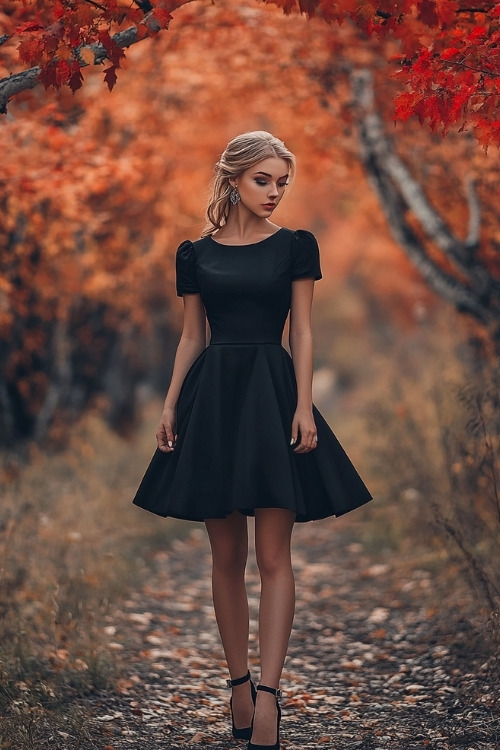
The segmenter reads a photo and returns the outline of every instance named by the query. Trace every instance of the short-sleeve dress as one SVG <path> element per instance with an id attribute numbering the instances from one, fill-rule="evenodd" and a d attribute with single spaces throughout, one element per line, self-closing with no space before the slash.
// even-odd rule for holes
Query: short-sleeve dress
<path id="1" fill-rule="evenodd" d="M 199 521 L 224 517 L 236 510 L 252 516 L 256 508 L 282 508 L 294 511 L 298 522 L 342 515 L 368 502 L 371 495 L 329 426 L 317 409 L 313 407 L 318 439 L 317 448 L 305 454 L 295 454 L 290 442 L 292 420 L 297 404 L 297 389 L 292 359 L 282 344 L 283 329 L 290 309 L 292 281 L 302 278 L 321 279 L 318 243 L 309 231 L 282 228 L 258 243 L 234 246 L 223 245 L 209 236 L 193 242 L 185 241 L 179 246 L 176 256 L 177 295 L 200 294 L 210 327 L 210 342 L 186 373 L 177 403 L 177 440 L 174 450 L 168 453 L 156 450 L 133 500 L 134 504 L 161 516 Z"/>

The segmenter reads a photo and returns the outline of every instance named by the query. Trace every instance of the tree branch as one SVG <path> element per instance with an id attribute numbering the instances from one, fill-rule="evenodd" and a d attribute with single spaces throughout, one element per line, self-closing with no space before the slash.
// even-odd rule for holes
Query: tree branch
<path id="1" fill-rule="evenodd" d="M 427 199 L 420 186 L 401 159 L 395 153 L 391 142 L 384 131 L 381 118 L 375 110 L 371 72 L 362 70 L 351 73 L 351 83 L 354 101 L 358 114 L 358 127 L 361 156 L 367 174 L 377 194 L 393 235 L 430 286 L 441 296 L 454 304 L 458 310 L 468 312 L 487 326 L 492 319 L 492 314 L 485 303 L 485 297 L 490 279 L 486 271 L 475 263 L 472 268 L 465 249 L 465 243 L 458 241 Z M 443 270 L 437 262 L 429 256 L 421 241 L 405 218 L 406 210 L 411 210 L 418 219 L 426 236 L 438 246 L 475 288 L 469 287 L 459 279 Z M 472 193 L 469 192 L 471 214 L 469 236 L 476 238 L 478 234 L 478 205 L 476 211 L 472 210 Z"/>
<path id="2" fill-rule="evenodd" d="M 405 219 L 401 198 L 389 179 L 383 174 L 373 156 L 366 153 L 363 157 L 363 162 L 371 183 L 379 197 L 382 209 L 386 216 L 392 234 L 395 239 L 405 251 L 409 259 L 432 289 L 441 297 L 452 303 L 459 311 L 471 314 L 486 326 L 490 319 L 488 312 L 478 300 L 475 294 L 450 274 L 446 273 L 434 260 L 430 258 L 416 234 Z"/>
<path id="3" fill-rule="evenodd" d="M 441 58 L 438 60 L 447 66 L 454 66 L 462 69 L 466 69 L 479 74 L 486 77 L 495 78 L 500 78 L 500 73 L 495 73 L 497 72 L 477 68 L 466 63 L 461 61 L 444 60 Z M 479 92 L 484 95 L 490 92 Z"/>
<path id="4" fill-rule="evenodd" d="M 85 0 L 87 3 L 91 5 L 104 12 L 106 11 L 106 8 L 93 0 Z"/>
<path id="5" fill-rule="evenodd" d="M 358 71 L 352 74 L 353 89 L 358 108 L 362 111 L 363 123 L 363 133 L 367 148 L 374 154 L 397 186 L 408 206 L 418 219 L 427 237 L 453 260 L 458 270 L 468 276 L 470 271 L 466 264 L 467 255 L 464 251 L 464 243 L 458 239 L 428 200 L 420 185 L 402 160 L 395 152 L 389 139 L 385 134 L 382 117 L 375 111 L 372 78 L 368 71 Z"/>
<path id="6" fill-rule="evenodd" d="M 7 114 L 7 105 L 10 99 L 21 92 L 34 88 L 40 81 L 39 77 L 41 68 L 37 66 L 21 72 L 0 80 L 0 114 Z M 135 25 L 113 35 L 112 39 L 120 48 L 126 48 L 142 40 Z M 109 58 L 105 48 L 100 42 L 89 45 L 82 45 L 75 50 L 76 57 L 84 49 L 90 49 L 94 55 L 94 66 Z M 147 15 L 143 22 L 154 34 L 162 29 L 157 21 Z M 80 67 L 85 67 L 89 64 L 80 58 Z"/>

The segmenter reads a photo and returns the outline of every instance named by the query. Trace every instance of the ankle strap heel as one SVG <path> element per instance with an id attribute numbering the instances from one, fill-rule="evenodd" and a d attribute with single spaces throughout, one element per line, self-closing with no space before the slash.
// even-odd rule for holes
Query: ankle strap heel
<path id="1" fill-rule="evenodd" d="M 279 689 L 272 688 L 264 685 L 259 684 L 257 687 L 257 691 L 262 691 L 267 692 L 275 696 L 277 700 L 277 701 L 281 699 L 282 695 L 282 691 Z"/>
<path id="2" fill-rule="evenodd" d="M 279 689 L 273 688 L 263 685 L 257 685 L 257 691 L 267 692 L 275 696 L 276 700 L 277 716 L 277 739 L 275 744 L 271 745 L 254 744 L 250 739 L 247 750 L 280 750 L 280 732 L 281 710 L 279 702 L 282 696 L 282 691 Z"/>
<path id="3" fill-rule="evenodd" d="M 250 672 L 248 670 L 246 675 L 240 678 L 232 680 L 227 678 L 226 682 L 226 686 L 229 688 L 235 687 L 245 683 L 246 682 L 250 680 L 251 680 Z"/>
<path id="4" fill-rule="evenodd" d="M 230 702 L 230 706 L 232 722 L 232 734 L 235 740 L 250 740 L 251 737 L 252 727 L 238 728 L 235 726 L 232 705 L 232 696 Z M 233 680 L 229 679 L 226 680 L 226 684 L 227 688 L 231 688 L 236 687 L 250 681 L 251 695 L 253 703 L 255 706 L 256 698 L 256 689 L 254 684 L 251 680 L 251 678 L 249 670 L 245 676 Z"/>

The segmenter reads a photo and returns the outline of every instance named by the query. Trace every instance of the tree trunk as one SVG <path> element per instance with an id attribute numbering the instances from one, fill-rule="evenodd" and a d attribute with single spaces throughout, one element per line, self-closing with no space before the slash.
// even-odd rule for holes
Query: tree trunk
<path id="1" fill-rule="evenodd" d="M 385 132 L 382 119 L 376 108 L 373 89 L 373 78 L 370 71 L 364 69 L 351 72 L 351 87 L 357 121 L 360 156 L 367 175 L 378 196 L 393 236 L 433 290 L 440 296 L 453 304 L 459 312 L 471 315 L 492 333 L 495 339 L 499 339 L 500 331 L 498 321 L 500 306 L 499 284 L 479 259 L 480 237 L 480 207 L 473 180 L 466 180 L 466 196 L 469 213 L 469 227 L 466 239 L 458 238 L 428 199 L 422 187 L 396 152 L 393 142 Z M 447 261 L 448 271 L 439 263 L 439 259 L 430 256 L 419 234 L 431 241 Z M 406 218 L 408 211 L 417 219 L 420 231 L 418 235 Z"/>

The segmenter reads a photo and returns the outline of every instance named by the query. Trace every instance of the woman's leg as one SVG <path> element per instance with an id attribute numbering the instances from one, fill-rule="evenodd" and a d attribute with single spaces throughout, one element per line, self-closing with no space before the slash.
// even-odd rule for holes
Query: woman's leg
<path id="1" fill-rule="evenodd" d="M 291 559 L 291 535 L 295 519 L 295 513 L 282 509 L 255 509 L 255 542 L 257 562 L 261 579 L 261 594 L 259 616 L 259 636 L 261 667 L 261 684 L 278 689 L 289 640 L 293 620 L 295 604 L 295 587 Z M 273 745 L 276 741 L 276 702 L 274 696 L 268 693 L 259 691 L 255 713 L 252 740 L 254 744 Z"/>
<path id="2" fill-rule="evenodd" d="M 248 669 L 248 649 L 249 623 L 248 602 L 245 581 L 245 572 L 248 550 L 247 518 L 237 511 L 223 519 L 207 519 L 205 522 L 212 550 L 212 589 L 215 614 L 231 679 L 237 679 L 245 675 Z M 251 697 L 250 682 L 232 688 L 234 722 L 237 728 L 250 727 L 252 719 L 254 705 Z"/>

